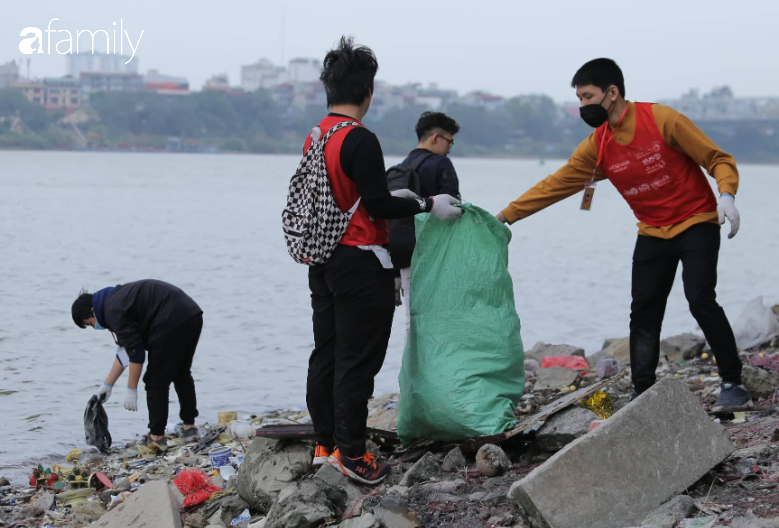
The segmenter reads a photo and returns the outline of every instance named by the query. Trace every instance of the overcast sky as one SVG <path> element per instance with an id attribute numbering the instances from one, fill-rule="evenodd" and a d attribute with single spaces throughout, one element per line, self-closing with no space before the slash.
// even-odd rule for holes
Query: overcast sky
<path id="1" fill-rule="evenodd" d="M 434 83 L 463 93 L 477 88 L 506 96 L 545 92 L 558 101 L 575 100 L 569 81 L 580 64 L 602 55 L 616 60 L 625 72 L 628 99 L 647 101 L 675 97 L 693 87 L 705 92 L 724 84 L 730 85 L 737 96 L 779 96 L 778 40 L 779 0 L 706 1 L 672 0 L 599 2 L 498 0 L 369 1 L 365 0 L 312 1 L 216 0 L 136 0 L 132 2 L 81 0 L 74 2 L 4 0 L 0 20 L 0 63 L 22 57 L 19 48 L 21 29 L 31 26 L 45 30 L 51 18 L 59 18 L 51 29 L 109 31 L 121 20 L 134 45 L 144 30 L 136 55 L 142 74 L 152 68 L 167 74 L 187 77 L 192 89 L 199 89 L 212 73 L 227 72 L 233 85 L 240 84 L 240 66 L 264 57 L 278 63 L 298 56 L 321 58 L 341 34 L 353 35 L 357 42 L 373 47 L 380 63 L 378 79 L 398 84 L 409 82 Z M 67 34 L 52 34 L 52 55 L 30 54 L 32 77 L 65 75 L 66 58 L 55 53 L 55 44 Z"/>

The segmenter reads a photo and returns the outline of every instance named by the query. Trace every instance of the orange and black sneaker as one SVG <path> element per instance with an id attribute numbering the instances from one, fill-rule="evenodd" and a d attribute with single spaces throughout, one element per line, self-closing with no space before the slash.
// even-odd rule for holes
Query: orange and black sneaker
<path id="1" fill-rule="evenodd" d="M 377 463 L 374 456 L 366 452 L 363 456 L 355 458 L 351 458 L 344 455 L 336 448 L 333 453 L 329 458 L 329 463 L 348 477 L 358 482 L 371 485 L 379 483 L 390 473 L 391 469 L 389 465 Z"/>
<path id="2" fill-rule="evenodd" d="M 313 468 L 317 469 L 325 464 L 328 460 L 331 454 L 331 450 L 317 443 L 315 447 L 313 462 Z"/>

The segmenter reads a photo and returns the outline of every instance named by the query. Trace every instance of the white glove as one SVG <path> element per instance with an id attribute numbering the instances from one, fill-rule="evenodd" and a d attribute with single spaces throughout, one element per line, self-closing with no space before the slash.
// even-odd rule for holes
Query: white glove
<path id="1" fill-rule="evenodd" d="M 719 221 L 720 225 L 724 225 L 726 217 L 729 221 L 731 226 L 731 230 L 728 236 L 729 239 L 733 238 L 738 232 L 740 225 L 740 216 L 735 204 L 735 198 L 729 194 L 722 194 L 719 199 L 717 210 L 719 217 Z"/>
<path id="2" fill-rule="evenodd" d="M 442 194 L 432 197 L 433 202 L 433 206 L 430 212 L 434 217 L 440 220 L 453 220 L 463 216 L 463 210 L 452 205 L 462 203 L 458 199 L 446 194 Z"/>
<path id="3" fill-rule="evenodd" d="M 400 190 L 391 191 L 391 195 L 395 197 L 408 198 L 419 200 L 421 198 L 409 189 L 398 189 Z"/>
<path id="4" fill-rule="evenodd" d="M 102 382 L 100 387 L 95 394 L 100 402 L 106 402 L 109 398 L 111 394 L 113 386 Z"/>
<path id="5" fill-rule="evenodd" d="M 127 390 L 124 401 L 124 406 L 126 410 L 133 411 L 138 411 L 137 400 L 138 398 L 137 389 L 133 389 L 128 387 Z"/>

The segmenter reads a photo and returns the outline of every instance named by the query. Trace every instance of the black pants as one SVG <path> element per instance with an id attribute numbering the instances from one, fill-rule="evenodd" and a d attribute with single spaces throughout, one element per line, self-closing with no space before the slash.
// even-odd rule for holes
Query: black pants
<path id="1" fill-rule="evenodd" d="M 160 340 L 148 344 L 148 362 L 143 380 L 145 384 L 149 417 L 149 432 L 154 435 L 163 435 L 168 420 L 169 388 L 172 382 L 178 396 L 180 405 L 180 417 L 184 424 L 193 424 L 198 415 L 194 380 L 191 373 L 191 366 L 203 325 L 202 313 L 191 318 L 166 334 Z"/>
<path id="2" fill-rule="evenodd" d="M 307 384 L 307 404 L 313 421 L 317 443 L 331 449 L 336 446 L 348 457 L 362 456 L 365 452 L 366 426 L 369 398 L 373 395 L 374 379 L 384 363 L 394 312 L 394 275 L 392 269 L 384 269 L 373 252 L 340 245 L 326 264 L 310 268 L 309 275 L 313 313 L 313 324 L 315 347 L 310 357 Z"/>
<path id="3" fill-rule="evenodd" d="M 722 380 L 740 384 L 742 366 L 737 350 L 734 334 L 723 310 L 716 301 L 717 264 L 720 245 L 720 227 L 714 224 L 702 223 L 693 226 L 681 234 L 669 240 L 639 235 L 634 252 L 632 276 L 632 296 L 630 334 L 630 357 L 633 383 L 636 391 L 639 395 L 655 383 L 655 372 L 658 366 L 660 337 L 667 299 L 672 287 L 679 261 L 683 266 L 682 276 L 685 294 L 692 314 L 702 330 L 716 359 Z"/>

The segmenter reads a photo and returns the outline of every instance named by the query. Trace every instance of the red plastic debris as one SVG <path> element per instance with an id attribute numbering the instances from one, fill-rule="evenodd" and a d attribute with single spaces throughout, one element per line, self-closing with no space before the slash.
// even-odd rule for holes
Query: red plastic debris
<path id="1" fill-rule="evenodd" d="M 219 491 L 219 488 L 210 484 L 210 479 L 203 471 L 197 470 L 183 470 L 173 482 L 184 496 L 183 508 L 188 508 L 205 502 L 214 492 Z"/>
<path id="2" fill-rule="evenodd" d="M 543 358 L 541 364 L 541 368 L 560 367 L 578 370 L 588 370 L 589 366 L 586 360 L 580 356 L 566 355 L 557 355 Z"/>

